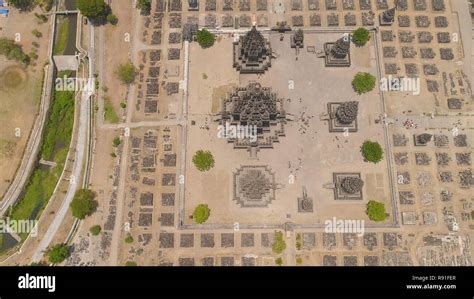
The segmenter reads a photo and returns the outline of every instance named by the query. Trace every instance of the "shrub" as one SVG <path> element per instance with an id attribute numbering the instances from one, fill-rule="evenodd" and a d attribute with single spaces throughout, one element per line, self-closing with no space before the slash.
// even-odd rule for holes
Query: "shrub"
<path id="1" fill-rule="evenodd" d="M 274 242 L 272 246 L 273 253 L 280 254 L 286 249 L 286 244 L 283 237 L 283 233 L 280 231 L 276 231 L 274 237 Z"/>
<path id="2" fill-rule="evenodd" d="M 83 16 L 94 19 L 101 18 L 105 16 L 107 12 L 107 6 L 104 0 L 77 0 L 77 6 Z"/>
<path id="3" fill-rule="evenodd" d="M 91 227 L 90 230 L 89 230 L 92 235 L 95 236 L 99 235 L 101 231 L 101 226 L 99 225 L 95 225 Z"/>
<path id="4" fill-rule="evenodd" d="M 369 73 L 363 72 L 359 72 L 354 78 L 352 82 L 352 85 L 355 91 L 359 94 L 367 93 L 368 92 L 373 90 L 375 86 L 376 82 L 376 78 L 372 75 Z"/>
<path id="5" fill-rule="evenodd" d="M 48 251 L 48 259 L 50 263 L 57 264 L 63 262 L 70 254 L 69 249 L 70 249 L 68 245 L 64 244 L 58 244 L 54 246 Z"/>
<path id="6" fill-rule="evenodd" d="M 75 194 L 70 206 L 73 216 L 81 220 L 92 214 L 97 206 L 95 199 L 94 201 L 95 195 L 93 191 L 85 189 L 79 189 Z"/>
<path id="7" fill-rule="evenodd" d="M 34 0 L 10 0 L 9 3 L 9 4 L 18 9 L 22 11 L 33 9 L 35 2 Z"/>
<path id="8" fill-rule="evenodd" d="M 43 36 L 41 32 L 36 29 L 34 29 L 33 31 L 32 29 L 32 33 L 35 37 L 39 38 Z"/>
<path id="9" fill-rule="evenodd" d="M 195 209 L 193 213 L 193 218 L 196 223 L 201 224 L 208 220 L 208 219 L 210 215 L 210 210 L 207 204 L 199 204 Z"/>
<path id="10" fill-rule="evenodd" d="M 137 266 L 137 263 L 133 261 L 127 261 L 125 264 L 125 266 Z"/>
<path id="11" fill-rule="evenodd" d="M 133 238 L 129 233 L 125 239 L 125 243 L 129 244 L 134 242 L 134 239 Z"/>
<path id="12" fill-rule="evenodd" d="M 281 266 L 283 265 L 283 261 L 281 257 L 280 257 L 276 259 L 275 262 L 276 265 Z"/>
<path id="13" fill-rule="evenodd" d="M 118 17 L 113 14 L 111 14 L 111 13 L 107 15 L 107 20 L 110 24 L 115 25 L 118 23 Z"/>
<path id="14" fill-rule="evenodd" d="M 121 108 L 125 109 L 127 106 L 125 102 L 121 102 L 120 105 Z"/>
<path id="15" fill-rule="evenodd" d="M 352 36 L 352 40 L 355 45 L 360 47 L 365 45 L 370 39 L 370 32 L 366 29 L 362 27 L 353 31 Z"/>
<path id="16" fill-rule="evenodd" d="M 121 143 L 120 139 L 119 137 L 115 137 L 113 141 L 113 145 L 114 147 L 118 147 Z"/>
<path id="17" fill-rule="evenodd" d="M 302 265 L 303 263 L 303 259 L 301 257 L 297 257 L 296 260 L 296 264 L 298 265 Z"/>
<path id="18" fill-rule="evenodd" d="M 130 62 L 129 62 L 122 64 L 117 68 L 116 73 L 117 77 L 125 84 L 131 84 L 135 81 L 135 77 L 137 73 L 135 66 Z"/>
<path id="19" fill-rule="evenodd" d="M 141 15 L 149 15 L 151 11 L 151 0 L 138 0 L 136 3 L 136 8 L 141 10 L 140 11 Z"/>
<path id="20" fill-rule="evenodd" d="M 301 234 L 299 232 L 296 236 L 296 248 L 297 250 L 301 250 L 302 246 Z"/>
<path id="21" fill-rule="evenodd" d="M 213 46 L 215 41 L 215 35 L 205 29 L 202 29 L 197 32 L 197 41 L 202 48 L 208 48 Z"/>
<path id="22" fill-rule="evenodd" d="M 15 60 L 24 64 L 28 65 L 30 61 L 30 57 L 24 53 L 20 45 L 16 44 L 13 39 L 3 37 L 1 38 L 0 39 L 0 55 L 5 55 L 8 60 Z"/>
<path id="23" fill-rule="evenodd" d="M 374 142 L 369 140 L 366 140 L 363 144 L 361 148 L 361 151 L 363 156 L 365 160 L 371 162 L 376 163 L 380 162 L 383 158 L 383 150 L 381 146 L 378 142 Z"/>
<path id="24" fill-rule="evenodd" d="M 378 222 L 383 221 L 386 219 L 387 215 L 385 209 L 385 205 L 382 203 L 374 201 L 369 201 L 367 205 L 367 214 L 370 220 Z"/>
<path id="25" fill-rule="evenodd" d="M 193 158 L 193 162 L 197 169 L 202 172 L 210 170 L 213 167 L 215 162 L 211 152 L 207 151 L 199 150 L 194 154 Z"/>

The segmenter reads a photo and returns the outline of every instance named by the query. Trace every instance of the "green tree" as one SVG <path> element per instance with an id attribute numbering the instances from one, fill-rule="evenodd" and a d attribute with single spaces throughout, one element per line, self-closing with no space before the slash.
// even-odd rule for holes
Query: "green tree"
<path id="1" fill-rule="evenodd" d="M 352 36 L 352 40 L 355 45 L 361 47 L 365 45 L 370 39 L 370 32 L 365 28 L 361 27 L 353 31 Z"/>
<path id="2" fill-rule="evenodd" d="M 367 140 L 362 144 L 361 149 L 361 151 L 363 156 L 365 160 L 371 162 L 376 163 L 380 162 L 383 158 L 383 150 L 380 144 L 377 142 Z"/>
<path id="3" fill-rule="evenodd" d="M 126 238 L 125 239 L 125 243 L 129 244 L 134 242 L 134 240 L 132 236 L 130 235 L 132 234 L 128 234 Z"/>
<path id="4" fill-rule="evenodd" d="M 208 220 L 208 219 L 210 215 L 210 210 L 207 204 L 199 204 L 195 209 L 193 213 L 193 218 L 196 223 L 201 224 Z"/>
<path id="5" fill-rule="evenodd" d="M 8 0 L 9 4 L 18 9 L 22 11 L 24 11 L 32 9 L 34 6 L 34 0 Z"/>
<path id="6" fill-rule="evenodd" d="M 386 210 L 385 209 L 385 205 L 382 203 L 374 201 L 369 201 L 367 205 L 367 214 L 370 220 L 378 222 L 383 221 L 387 218 Z"/>
<path id="7" fill-rule="evenodd" d="M 213 156 L 210 151 L 207 151 L 199 150 L 194 154 L 193 158 L 193 162 L 197 169 L 202 172 L 210 170 L 214 166 L 215 162 Z"/>
<path id="8" fill-rule="evenodd" d="M 107 20 L 110 24 L 115 25 L 118 23 L 118 17 L 111 13 L 107 15 Z"/>
<path id="9" fill-rule="evenodd" d="M 93 19 L 98 19 L 102 18 L 107 15 L 108 8 L 104 0 L 77 0 L 77 6 L 83 16 Z"/>
<path id="10" fill-rule="evenodd" d="M 197 41 L 202 48 L 208 48 L 213 46 L 215 42 L 215 35 L 205 29 L 202 29 L 197 32 Z"/>
<path id="11" fill-rule="evenodd" d="M 117 77 L 125 84 L 131 84 L 135 81 L 135 77 L 137 73 L 137 71 L 135 67 L 131 62 L 127 62 L 127 63 L 122 64 L 117 68 L 116 73 Z"/>
<path id="12" fill-rule="evenodd" d="M 86 189 L 77 190 L 71 203 L 70 206 L 73 216 L 81 220 L 92 214 L 97 206 L 95 199 L 94 201 L 95 195 L 93 191 Z"/>
<path id="13" fill-rule="evenodd" d="M 93 226 L 89 229 L 89 230 L 92 235 L 95 236 L 99 235 L 101 231 L 101 226 L 99 225 L 95 225 Z"/>
<path id="14" fill-rule="evenodd" d="M 359 95 L 365 93 L 372 91 L 374 88 L 376 83 L 376 79 L 374 76 L 369 73 L 364 72 L 360 72 L 355 75 L 355 76 L 352 82 L 352 85 L 354 89 Z"/>
<path id="15" fill-rule="evenodd" d="M 286 242 L 284 241 L 283 234 L 281 231 L 276 231 L 274 235 L 274 241 L 272 247 L 273 252 L 277 254 L 281 254 L 286 248 Z"/>
<path id="16" fill-rule="evenodd" d="M 151 11 L 151 0 L 138 0 L 136 3 L 136 8 L 139 9 L 140 9 L 140 13 L 143 15 L 149 15 Z"/>
<path id="17" fill-rule="evenodd" d="M 70 248 L 68 245 L 64 244 L 58 244 L 54 246 L 48 251 L 48 259 L 50 263 L 57 264 L 63 262 L 70 254 Z"/>
<path id="18" fill-rule="evenodd" d="M 113 141 L 113 145 L 114 147 L 118 147 L 121 143 L 120 139 L 119 137 L 115 137 Z"/>

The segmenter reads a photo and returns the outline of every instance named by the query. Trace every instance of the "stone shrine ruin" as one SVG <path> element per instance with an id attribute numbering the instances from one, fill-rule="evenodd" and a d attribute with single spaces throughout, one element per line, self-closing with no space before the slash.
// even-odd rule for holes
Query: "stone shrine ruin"
<path id="1" fill-rule="evenodd" d="M 350 39 L 349 35 L 342 37 L 333 43 L 324 43 L 325 63 L 325 67 L 350 67 L 351 63 L 350 54 Z"/>
<path id="2" fill-rule="evenodd" d="M 355 101 L 349 101 L 347 102 L 336 103 L 334 102 L 328 103 L 329 125 L 329 132 L 357 132 L 358 128 L 357 124 L 358 108 L 359 102 Z"/>
<path id="3" fill-rule="evenodd" d="M 226 138 L 229 142 L 234 144 L 234 148 L 241 148 L 248 149 L 253 148 L 256 150 L 263 148 L 273 148 L 273 142 L 279 142 L 279 136 L 285 136 L 284 126 L 287 120 L 285 111 L 283 108 L 283 100 L 278 98 L 276 93 L 272 92 L 271 88 L 262 87 L 258 82 L 251 82 L 245 87 L 236 88 L 223 102 L 221 113 L 215 116 L 214 120 L 219 122 L 221 126 L 229 126 L 241 128 L 250 127 L 256 132 L 256 138 L 253 140 L 247 136 L 244 138 L 234 138 L 230 137 Z"/>
<path id="4" fill-rule="evenodd" d="M 239 39 L 239 41 L 235 42 L 233 48 L 233 60 L 234 58 L 233 66 L 241 73 L 252 73 L 256 74 L 263 73 L 271 67 L 272 51 L 270 43 L 263 37 L 262 33 L 257 30 L 255 26 L 252 29 Z"/>

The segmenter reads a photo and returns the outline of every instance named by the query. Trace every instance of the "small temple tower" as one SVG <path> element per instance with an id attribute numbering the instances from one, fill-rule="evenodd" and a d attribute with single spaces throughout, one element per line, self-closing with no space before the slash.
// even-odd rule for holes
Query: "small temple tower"
<path id="1" fill-rule="evenodd" d="M 263 37 L 262 33 L 257 30 L 254 25 L 251 30 L 241 37 L 239 41 L 234 43 L 233 53 L 234 59 L 233 66 L 241 73 L 256 73 L 254 74 L 264 73 L 271 66 L 272 50 L 269 42 Z"/>
<path id="2" fill-rule="evenodd" d="M 332 43 L 327 43 L 324 45 L 325 53 L 325 63 L 326 67 L 348 67 L 351 65 L 350 54 L 350 40 L 349 36 L 345 36 Z"/>

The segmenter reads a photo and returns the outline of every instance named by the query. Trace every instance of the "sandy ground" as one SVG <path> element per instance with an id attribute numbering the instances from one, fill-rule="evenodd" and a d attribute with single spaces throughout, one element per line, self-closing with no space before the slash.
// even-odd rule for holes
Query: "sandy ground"
<path id="1" fill-rule="evenodd" d="M 4 56 L 0 57 L 0 123 L 2 123 L 0 130 L 0 167 L 2 171 L 0 174 L 0 195 L 4 194 L 13 178 L 21 160 L 28 138 L 36 116 L 41 94 L 43 74 L 43 66 L 48 61 L 47 54 L 49 35 L 48 37 L 49 22 L 42 24 L 37 23 L 34 13 L 40 13 L 41 9 L 36 9 L 29 13 L 20 13 L 15 10 L 11 10 L 10 16 L 5 21 L 0 35 L 3 37 L 13 38 L 20 37 L 19 43 L 22 47 L 25 53 L 30 53 L 32 48 L 32 42 L 35 41 L 40 45 L 37 53 L 39 57 L 38 60 L 26 68 L 23 66 L 13 61 L 7 61 Z M 22 79 L 20 84 L 13 88 L 7 88 L 4 76 L 7 69 L 19 73 Z M 31 32 L 34 27 L 43 34 L 43 38 L 35 38 Z"/>

